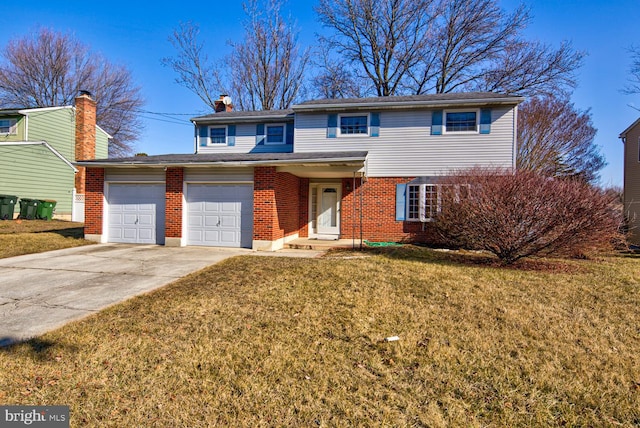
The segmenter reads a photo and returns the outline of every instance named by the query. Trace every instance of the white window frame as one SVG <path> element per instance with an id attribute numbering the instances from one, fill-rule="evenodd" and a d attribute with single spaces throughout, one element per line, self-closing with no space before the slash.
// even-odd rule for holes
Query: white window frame
<path id="1" fill-rule="evenodd" d="M 440 188 L 452 186 L 451 184 L 408 184 L 406 194 L 406 208 L 405 217 L 407 221 L 420 222 L 431 222 L 436 220 L 438 213 L 441 213 L 442 194 Z M 412 210 L 412 188 L 414 188 L 413 193 L 418 187 L 418 210 Z M 455 202 L 460 202 L 460 187 L 466 187 L 469 194 L 470 189 L 470 185 L 464 184 L 462 185 L 455 185 Z M 435 190 L 435 202 L 433 198 Z M 429 200 L 432 202 L 427 206 Z"/>
<path id="2" fill-rule="evenodd" d="M 0 135 L 17 135 L 17 119 L 14 119 L 11 118 L 7 119 L 0 119 L 0 122 L 5 121 L 6 121 L 10 124 L 7 126 L 0 126 Z M 1 132 L 2 128 L 8 128 L 8 132 Z"/>
<path id="3" fill-rule="evenodd" d="M 208 133 L 207 140 L 208 138 L 207 145 L 210 146 L 218 146 L 227 145 L 228 141 L 228 127 L 225 125 L 217 125 L 219 126 L 211 125 L 213 126 L 208 126 Z M 214 143 L 212 138 L 211 135 L 211 130 L 214 129 L 224 129 L 225 136 L 224 137 L 224 143 Z"/>
<path id="4" fill-rule="evenodd" d="M 480 128 L 480 109 L 456 109 L 454 110 L 444 110 L 443 115 L 443 134 L 479 134 Z M 447 129 L 447 115 L 451 113 L 471 113 L 471 112 L 475 113 L 476 120 L 475 129 L 474 131 L 452 131 Z"/>
<path id="5" fill-rule="evenodd" d="M 339 114 L 337 121 L 337 134 L 338 136 L 351 138 L 366 137 L 370 136 L 370 114 L 366 113 L 362 114 L 363 113 L 351 113 L 347 114 Z M 342 128 L 341 123 L 342 119 L 348 117 L 366 117 L 366 133 L 362 133 L 352 134 L 342 133 Z"/>
<path id="6" fill-rule="evenodd" d="M 264 144 L 267 145 L 282 145 L 286 143 L 286 125 L 283 123 L 276 123 L 272 124 L 268 123 L 270 124 L 265 124 L 265 140 Z M 281 127 L 283 132 L 282 133 L 282 141 L 280 142 L 269 142 L 269 135 L 268 131 L 270 127 Z"/>

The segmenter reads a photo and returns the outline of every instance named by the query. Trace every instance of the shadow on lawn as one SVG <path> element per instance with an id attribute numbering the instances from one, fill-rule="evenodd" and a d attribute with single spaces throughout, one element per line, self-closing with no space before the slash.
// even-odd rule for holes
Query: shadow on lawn
<path id="1" fill-rule="evenodd" d="M 361 254 L 378 255 L 398 260 L 412 261 L 435 264 L 465 266 L 530 271 L 566 273 L 574 273 L 584 269 L 570 260 L 531 258 L 522 259 L 511 265 L 505 265 L 495 256 L 486 252 L 462 250 L 439 249 L 418 245 L 405 244 L 396 246 L 380 247 L 366 247 L 357 252 Z M 334 255 L 346 250 L 333 250 Z"/>
<path id="2" fill-rule="evenodd" d="M 39 338 L 34 338 L 23 340 L 8 336 L 0 337 L 0 353 L 11 354 L 21 354 L 26 350 L 33 357 L 40 360 L 45 360 L 51 357 L 49 350 L 54 347 L 67 346 L 56 342 Z"/>
<path id="3" fill-rule="evenodd" d="M 33 233 L 54 233 L 66 238 L 80 239 L 84 238 L 84 227 L 75 227 L 73 228 L 62 229 L 46 230 L 42 230 Z"/>

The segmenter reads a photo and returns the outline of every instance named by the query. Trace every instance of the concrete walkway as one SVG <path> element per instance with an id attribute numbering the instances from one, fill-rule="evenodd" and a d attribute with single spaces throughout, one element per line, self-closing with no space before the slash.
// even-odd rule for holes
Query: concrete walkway
<path id="1" fill-rule="evenodd" d="M 320 251 L 285 250 L 274 252 L 255 252 L 243 249 L 228 249 L 201 247 L 168 247 L 152 245 L 100 244 L 9 258 L 0 259 L 0 346 L 27 339 L 57 328 L 70 321 L 82 318 L 111 305 L 166 285 L 188 274 L 236 255 L 311 257 L 321 255 Z"/>

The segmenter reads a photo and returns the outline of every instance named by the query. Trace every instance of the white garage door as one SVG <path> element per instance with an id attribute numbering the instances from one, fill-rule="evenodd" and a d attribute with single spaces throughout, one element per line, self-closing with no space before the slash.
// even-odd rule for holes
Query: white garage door
<path id="1" fill-rule="evenodd" d="M 108 190 L 109 213 L 108 218 L 108 241 L 118 243 L 159 244 L 164 244 L 165 226 L 165 184 L 110 184 Z"/>
<path id="2" fill-rule="evenodd" d="M 253 190 L 251 185 L 229 185 L 189 184 L 187 188 L 187 245 L 234 247 L 251 248 L 253 237 Z"/>

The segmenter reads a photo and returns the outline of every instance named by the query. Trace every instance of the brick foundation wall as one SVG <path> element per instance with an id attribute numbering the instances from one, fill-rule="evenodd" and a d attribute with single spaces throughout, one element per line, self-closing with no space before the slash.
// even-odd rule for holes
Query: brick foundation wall
<path id="1" fill-rule="evenodd" d="M 169 238 L 180 238 L 182 235 L 182 213 L 184 170 L 183 168 L 167 168 L 166 173 L 165 213 L 165 236 Z"/>
<path id="2" fill-rule="evenodd" d="M 105 173 L 104 168 L 86 168 L 86 180 L 83 187 L 85 187 L 85 219 L 84 234 L 102 235 L 103 217 L 104 208 L 103 203 L 104 181 Z"/>
<path id="3" fill-rule="evenodd" d="M 299 237 L 309 237 L 309 188 L 310 180 L 307 178 L 299 178 L 299 214 L 298 218 L 299 230 Z"/>
<path id="4" fill-rule="evenodd" d="M 406 183 L 413 178 L 404 177 L 394 177 L 390 178 L 368 178 L 363 184 L 358 177 L 354 187 L 352 178 L 342 180 L 341 225 L 341 238 L 350 239 L 362 239 L 374 242 L 419 242 L 437 244 L 438 240 L 431 224 L 418 222 L 396 221 L 395 205 L 396 197 L 396 184 Z"/>
<path id="5" fill-rule="evenodd" d="M 299 198 L 300 190 L 300 179 L 296 176 L 289 173 L 276 173 L 276 189 L 275 194 L 278 219 L 277 224 L 284 237 L 297 233 L 300 228 L 299 216 L 300 208 Z"/>

